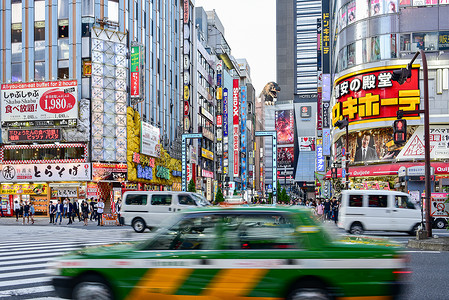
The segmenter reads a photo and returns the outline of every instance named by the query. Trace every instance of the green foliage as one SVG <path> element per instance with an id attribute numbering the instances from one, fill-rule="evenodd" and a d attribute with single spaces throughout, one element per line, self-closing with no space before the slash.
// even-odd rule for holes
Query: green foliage
<path id="1" fill-rule="evenodd" d="M 268 199 L 268 203 L 271 203 L 273 198 L 273 193 L 269 193 Z"/>
<path id="2" fill-rule="evenodd" d="M 215 201 L 216 203 L 220 203 L 224 201 L 225 200 L 222 192 L 220 188 L 218 188 L 218 190 L 216 194 Z"/>
<path id="3" fill-rule="evenodd" d="M 279 199 L 280 197 L 280 202 L 286 204 L 288 204 L 290 202 L 290 198 L 287 193 L 285 188 L 283 188 L 280 194 Z"/>
<path id="4" fill-rule="evenodd" d="M 193 180 L 194 179 L 191 179 L 188 185 L 188 192 L 196 192 L 196 189 L 195 184 Z"/>
<path id="5" fill-rule="evenodd" d="M 234 194 L 234 196 L 238 195 L 237 190 L 234 190 L 233 196 Z"/>

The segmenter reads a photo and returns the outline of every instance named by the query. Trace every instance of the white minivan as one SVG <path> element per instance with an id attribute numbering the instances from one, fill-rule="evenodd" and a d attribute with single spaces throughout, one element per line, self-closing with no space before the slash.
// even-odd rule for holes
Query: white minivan
<path id="1" fill-rule="evenodd" d="M 341 208 L 339 209 L 338 226 L 353 234 L 361 234 L 365 231 L 392 231 L 405 232 L 414 235 L 421 221 L 421 212 L 410 200 L 408 194 L 396 191 L 374 190 L 343 190 L 341 196 Z"/>
<path id="2" fill-rule="evenodd" d="M 121 212 L 122 224 L 131 225 L 135 231 L 140 233 L 145 231 L 146 228 L 152 229 L 161 226 L 161 223 L 167 219 L 170 215 L 186 209 L 208 206 L 210 204 L 203 196 L 196 193 L 186 192 L 158 191 L 128 191 L 123 194 L 123 196 Z"/>

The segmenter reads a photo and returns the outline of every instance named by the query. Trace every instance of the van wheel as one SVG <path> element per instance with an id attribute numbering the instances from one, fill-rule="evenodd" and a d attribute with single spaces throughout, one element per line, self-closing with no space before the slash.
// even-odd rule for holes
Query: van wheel
<path id="1" fill-rule="evenodd" d="M 435 227 L 439 229 L 443 229 L 446 228 L 447 224 L 445 220 L 443 219 L 437 219 L 434 224 L 435 224 Z"/>
<path id="2" fill-rule="evenodd" d="M 137 232 L 139 233 L 143 233 L 145 231 L 146 227 L 145 221 L 144 220 L 140 218 L 137 218 L 133 220 L 132 225 L 133 229 Z"/>
<path id="3" fill-rule="evenodd" d="M 364 233 L 364 230 L 362 224 L 358 222 L 354 223 L 353 223 L 350 228 L 350 232 L 351 234 L 360 235 Z"/>
<path id="4" fill-rule="evenodd" d="M 417 232 L 419 228 L 419 224 L 415 224 L 412 229 L 413 230 L 409 231 L 409 235 L 413 236 L 416 235 L 416 231 Z"/>

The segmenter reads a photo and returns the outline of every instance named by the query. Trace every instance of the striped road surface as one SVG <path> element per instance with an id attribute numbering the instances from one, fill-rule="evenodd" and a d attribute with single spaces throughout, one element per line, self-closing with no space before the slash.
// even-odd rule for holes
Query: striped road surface
<path id="1" fill-rule="evenodd" d="M 79 228 L 42 226 L 37 227 L 25 226 L 1 226 L 0 253 L 0 299 L 58 299 L 51 283 L 51 277 L 47 273 L 46 267 L 48 262 L 61 255 L 73 250 L 79 249 L 85 246 L 92 246 L 127 241 L 147 239 L 151 234 L 138 234 L 128 227 L 123 227 L 115 229 L 88 230 Z"/>

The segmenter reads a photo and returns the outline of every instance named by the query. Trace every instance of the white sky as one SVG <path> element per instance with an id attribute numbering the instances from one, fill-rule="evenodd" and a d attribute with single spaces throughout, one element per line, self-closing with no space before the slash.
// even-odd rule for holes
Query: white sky
<path id="1" fill-rule="evenodd" d="M 215 10 L 225 30 L 225 37 L 231 49 L 231 53 L 236 59 L 241 58 L 246 58 L 250 67 L 252 81 L 257 97 L 267 82 L 276 81 L 276 0 L 195 0 L 195 6 L 198 7 L 202 6 L 206 11 Z"/>

